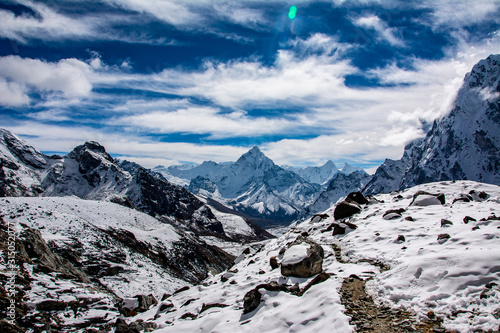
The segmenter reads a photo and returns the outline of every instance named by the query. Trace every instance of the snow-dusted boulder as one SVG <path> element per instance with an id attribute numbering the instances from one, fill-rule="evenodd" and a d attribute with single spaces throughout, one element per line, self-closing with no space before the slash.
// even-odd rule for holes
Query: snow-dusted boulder
<path id="1" fill-rule="evenodd" d="M 304 240 L 295 243 L 286 249 L 281 264 L 281 273 L 283 276 L 306 277 L 310 277 L 322 272 L 322 264 L 324 256 L 323 248 L 315 242 L 308 240 Z"/>
<path id="2" fill-rule="evenodd" d="M 423 206 L 440 205 L 444 205 L 445 203 L 445 195 L 443 194 L 433 194 L 428 192 L 422 191 L 418 191 L 413 195 L 413 199 L 411 203 L 409 204 L 412 206 Z"/>
<path id="3" fill-rule="evenodd" d="M 334 211 L 334 219 L 337 220 L 349 217 L 360 212 L 361 211 L 361 207 L 357 202 L 345 200 L 339 203 L 338 203 Z"/>

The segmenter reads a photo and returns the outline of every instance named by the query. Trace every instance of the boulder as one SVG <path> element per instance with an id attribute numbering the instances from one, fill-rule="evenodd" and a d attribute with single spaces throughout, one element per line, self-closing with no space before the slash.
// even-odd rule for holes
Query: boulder
<path id="1" fill-rule="evenodd" d="M 334 211 L 334 219 L 337 220 L 349 217 L 360 212 L 361 212 L 361 207 L 357 202 L 344 200 L 336 205 L 336 207 Z"/>
<path id="2" fill-rule="evenodd" d="M 246 293 L 244 297 L 244 302 L 243 307 L 244 305 L 243 313 L 246 314 L 251 312 L 255 310 L 259 305 L 261 301 L 262 295 L 258 290 L 259 289 L 255 288 Z"/>
<path id="3" fill-rule="evenodd" d="M 386 211 L 383 215 L 383 218 L 386 220 L 390 220 L 402 218 L 402 213 L 405 212 L 405 209 L 401 208 L 399 209 L 394 209 Z"/>
<path id="4" fill-rule="evenodd" d="M 158 302 L 155 297 L 151 294 L 147 295 L 138 295 L 134 297 L 137 298 L 138 302 L 138 306 L 135 310 L 138 312 L 144 312 L 148 310 L 152 306 L 158 304 Z"/>
<path id="5" fill-rule="evenodd" d="M 300 240 L 292 244 L 286 249 L 281 264 L 281 274 L 284 276 L 291 276 L 304 278 L 313 276 L 322 272 L 322 264 L 324 256 L 324 251 L 321 246 L 310 240 Z"/>
<path id="6" fill-rule="evenodd" d="M 454 224 L 450 221 L 446 219 L 441 219 L 441 227 L 444 227 L 449 225 L 453 225 Z"/>
<path id="7" fill-rule="evenodd" d="M 272 269 L 275 269 L 279 267 L 279 263 L 276 256 L 274 256 L 270 258 L 270 265 Z"/>
<path id="8" fill-rule="evenodd" d="M 445 203 L 445 195 L 441 193 L 437 194 L 433 194 L 428 192 L 422 191 L 418 191 L 413 195 L 413 199 L 409 206 L 421 206 L 440 205 L 444 205 Z"/>
<path id="9" fill-rule="evenodd" d="M 357 203 L 361 205 L 364 205 L 369 203 L 368 199 L 360 192 L 350 192 L 346 198 L 347 201 L 352 201 Z"/>

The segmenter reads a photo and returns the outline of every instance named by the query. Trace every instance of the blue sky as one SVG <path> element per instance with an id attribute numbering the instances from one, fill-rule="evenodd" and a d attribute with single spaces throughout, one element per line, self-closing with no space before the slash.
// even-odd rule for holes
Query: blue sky
<path id="1" fill-rule="evenodd" d="M 272 0 L 149 0 L 51 1 L 0 1 L 0 126 L 11 130 L 44 152 L 66 152 L 87 140 L 99 141 L 114 156 L 136 161 L 148 167 L 209 160 L 220 162 L 235 160 L 255 144 L 278 164 L 319 165 L 330 159 L 339 164 L 347 161 L 371 171 L 386 158 L 400 159 L 405 144 L 424 135 L 427 125 L 448 112 L 465 75 L 478 60 L 500 51 L 500 1 L 424 0 L 419 1 L 369 0 L 278 1 Z M 292 5 L 297 7 L 297 16 L 291 20 L 288 14 Z"/>

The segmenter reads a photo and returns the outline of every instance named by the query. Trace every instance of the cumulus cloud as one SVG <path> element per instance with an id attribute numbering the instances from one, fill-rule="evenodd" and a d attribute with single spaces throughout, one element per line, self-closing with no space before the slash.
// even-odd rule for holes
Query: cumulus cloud
<path id="1" fill-rule="evenodd" d="M 291 122 L 281 118 L 273 119 L 261 117 L 254 118 L 247 116 L 243 111 L 236 111 L 228 113 L 221 113 L 219 109 L 204 107 L 193 107 L 185 109 L 181 109 L 169 112 L 163 111 L 155 111 L 143 114 L 124 117 L 117 121 L 125 124 L 147 128 L 156 132 L 163 133 L 179 133 L 208 134 L 210 138 L 239 137 L 247 136 L 251 137 L 263 135 L 271 133 L 275 134 L 282 133 L 287 130 L 292 126 Z"/>
<path id="2" fill-rule="evenodd" d="M 377 39 L 388 42 L 390 45 L 395 46 L 401 47 L 406 46 L 404 42 L 398 35 L 397 29 L 389 27 L 387 23 L 378 17 L 374 15 L 369 16 L 361 17 L 353 21 L 354 25 L 375 31 Z"/>
<path id="3" fill-rule="evenodd" d="M 15 82 L 9 82 L 4 79 L 0 78 L 0 105 L 11 107 L 15 107 L 25 105 L 29 103 L 29 98 L 24 91 L 23 86 Z"/>
<path id="4" fill-rule="evenodd" d="M 31 88 L 41 92 L 53 91 L 60 92 L 67 97 L 79 97 L 88 96 L 92 90 L 92 85 L 88 77 L 91 71 L 89 65 L 84 62 L 73 58 L 63 59 L 55 63 L 52 63 L 37 59 L 23 58 L 15 56 L 0 57 L 0 82 L 4 82 L 1 89 L 8 89 L 13 93 L 10 99 L 10 104 L 21 105 L 26 104 L 29 100 L 27 93 Z M 5 100 L 0 103 L 6 103 Z"/>

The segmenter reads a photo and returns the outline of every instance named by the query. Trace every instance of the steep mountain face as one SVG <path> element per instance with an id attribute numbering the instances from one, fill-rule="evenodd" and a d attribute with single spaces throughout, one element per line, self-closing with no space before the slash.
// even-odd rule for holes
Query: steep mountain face
<path id="1" fill-rule="evenodd" d="M 314 203 L 305 209 L 306 215 L 316 214 L 317 213 L 325 210 L 333 205 L 341 198 L 346 196 L 346 194 L 362 190 L 372 178 L 370 175 L 363 170 L 358 170 L 348 174 L 341 172 L 337 173 L 329 183 L 327 189 L 323 191 Z"/>
<path id="2" fill-rule="evenodd" d="M 407 188 L 415 185 L 435 181 L 465 179 L 500 185 L 500 55 L 491 55 L 474 66 L 471 72 L 466 75 L 463 84 L 458 93 L 456 101 L 450 113 L 439 121 L 434 122 L 433 127 L 423 140 L 418 141 L 406 147 L 405 154 L 399 163 L 388 161 L 381 166 L 381 170 L 375 174 L 374 181 L 366 188 L 365 193 L 375 193 L 380 190 L 394 190 Z M 400 170 L 404 170 L 400 177 L 400 183 L 396 174 Z"/>
<path id="3" fill-rule="evenodd" d="M 299 168 L 288 166 L 283 166 L 284 169 L 289 170 L 294 172 L 304 179 L 310 183 L 322 185 L 326 185 L 333 177 L 339 170 L 333 162 L 329 159 L 323 166 L 317 167 L 311 167 Z"/>
<path id="4" fill-rule="evenodd" d="M 170 167 L 165 175 L 166 178 L 178 177 L 190 180 L 189 189 L 194 193 L 218 200 L 238 211 L 261 220 L 255 220 L 263 225 L 275 222 L 290 223 L 306 205 L 312 203 L 318 194 L 320 186 L 316 184 L 311 184 L 292 171 L 286 170 L 278 166 L 261 152 L 258 147 L 254 147 L 233 163 L 225 163 L 205 162 L 198 166 L 191 168 Z M 162 172 L 163 168 L 153 168 L 158 172 Z"/>
<path id="5" fill-rule="evenodd" d="M 44 169 L 47 165 L 47 157 L 23 141 L 13 134 L 6 130 L 0 128 L 0 196 L 36 196 L 43 192 L 41 185 L 39 171 Z"/>

